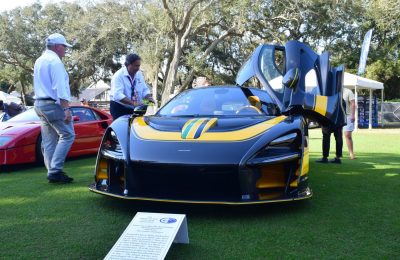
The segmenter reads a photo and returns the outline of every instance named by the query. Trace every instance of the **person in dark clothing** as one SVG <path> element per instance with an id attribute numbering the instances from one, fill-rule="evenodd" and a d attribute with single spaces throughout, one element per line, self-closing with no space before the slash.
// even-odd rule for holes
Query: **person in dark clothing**
<path id="1" fill-rule="evenodd" d="M 340 164 L 341 163 L 341 159 L 343 156 L 342 152 L 343 148 L 343 129 L 346 124 L 346 123 L 343 124 L 331 126 L 322 126 L 322 130 L 323 138 L 322 142 L 323 156 L 322 158 L 316 161 L 316 162 L 323 163 L 331 162 L 332 163 L 336 163 Z M 330 138 L 332 133 L 333 133 L 335 138 L 336 144 L 336 157 L 333 159 L 329 161 L 328 160 L 330 148 Z M 346 104 L 344 99 L 342 99 L 341 108 L 342 106 L 343 112 L 346 111 Z M 337 122 L 341 122 L 340 118 Z M 341 115 L 343 114 L 338 114 Z"/>
<path id="2" fill-rule="evenodd" d="M 322 130 L 323 138 L 322 142 L 323 156 L 321 159 L 317 160 L 317 162 L 322 163 L 326 163 L 330 162 L 335 163 L 341 163 L 342 152 L 343 148 L 343 135 L 342 131 L 343 127 L 342 126 L 333 128 L 331 127 L 324 127 L 323 125 Z M 331 134 L 333 133 L 335 138 L 336 144 L 336 157 L 333 159 L 329 161 L 328 160 L 330 148 L 330 142 Z"/>
<path id="3" fill-rule="evenodd" d="M 0 111 L 4 112 L 4 116 L 2 117 L 1 121 L 6 121 L 15 116 L 19 114 L 24 111 L 25 111 L 25 108 L 23 106 L 13 102 L 9 103 L 11 104 L 4 103 L 1 99 L 0 101 Z"/>
<path id="4" fill-rule="evenodd" d="M 24 107 L 23 106 L 13 102 L 9 103 L 11 104 L 4 104 L 4 112 L 8 114 L 10 117 L 10 118 L 15 116 L 19 114 L 24 111 Z"/>

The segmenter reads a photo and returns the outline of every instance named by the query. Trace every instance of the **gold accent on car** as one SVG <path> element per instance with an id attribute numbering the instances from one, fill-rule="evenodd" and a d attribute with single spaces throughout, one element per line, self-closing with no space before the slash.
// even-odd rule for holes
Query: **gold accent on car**
<path id="1" fill-rule="evenodd" d="M 250 126 L 246 128 L 232 131 L 216 132 L 208 132 L 206 128 L 203 133 L 196 139 L 183 139 L 181 132 L 175 132 L 159 131 L 149 126 L 145 121 L 143 117 L 136 117 L 133 123 L 133 127 L 134 131 L 138 138 L 148 140 L 171 141 L 188 141 L 192 142 L 207 141 L 225 141 L 229 142 L 234 141 L 241 141 L 253 138 L 264 132 L 270 128 L 283 121 L 287 116 L 278 116 L 278 117 Z M 208 128 L 209 130 L 213 123 L 209 124 Z"/>

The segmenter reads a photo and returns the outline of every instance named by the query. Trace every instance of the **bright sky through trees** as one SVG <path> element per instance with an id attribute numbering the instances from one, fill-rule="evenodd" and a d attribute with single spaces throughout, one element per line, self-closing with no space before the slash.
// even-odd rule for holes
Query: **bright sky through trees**
<path id="1" fill-rule="evenodd" d="M 39 2 L 43 4 L 53 3 L 62 2 L 63 0 L 43 0 L 39 1 L 35 0 L 14 0 L 10 1 L 1 1 L 0 8 L 0 12 L 7 11 L 11 10 L 18 7 L 22 7 L 30 5 L 36 2 Z M 64 0 L 65 3 L 66 2 L 74 2 L 74 0 Z"/>

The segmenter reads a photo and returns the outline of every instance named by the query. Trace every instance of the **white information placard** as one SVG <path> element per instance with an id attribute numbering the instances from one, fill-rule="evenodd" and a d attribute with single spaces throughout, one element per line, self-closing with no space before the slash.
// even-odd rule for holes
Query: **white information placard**
<path id="1" fill-rule="evenodd" d="M 111 260 L 138 259 L 142 260 L 149 259 L 164 259 L 172 243 L 184 243 L 188 245 L 189 241 L 186 217 L 184 214 L 152 213 L 138 212 L 115 244 L 105 258 L 107 260 Z"/>

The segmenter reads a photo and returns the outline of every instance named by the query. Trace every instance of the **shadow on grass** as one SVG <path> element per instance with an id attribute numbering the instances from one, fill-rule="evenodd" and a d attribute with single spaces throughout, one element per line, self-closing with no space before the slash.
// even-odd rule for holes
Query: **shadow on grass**
<path id="1" fill-rule="evenodd" d="M 331 170 L 330 166 L 335 168 L 333 169 L 339 169 L 349 170 L 352 172 L 356 172 L 366 174 L 370 173 L 370 170 L 374 170 L 382 168 L 387 170 L 391 168 L 387 166 L 393 166 L 394 170 L 400 171 L 400 154 L 386 153 L 357 153 L 357 159 L 352 160 L 348 158 L 344 157 L 341 164 L 327 163 L 326 164 L 316 163 L 316 160 L 321 157 L 321 152 L 310 152 L 310 170 L 311 174 L 314 170 L 313 168 L 324 168 L 327 170 Z M 334 152 L 330 154 L 333 159 L 334 156 Z"/>
<path id="2" fill-rule="evenodd" d="M 289 214 L 301 213 L 310 209 L 310 201 L 300 201 L 279 203 L 275 203 L 251 205 L 219 205 L 197 204 L 168 203 L 125 200 L 121 200 L 113 198 L 103 198 L 102 201 L 97 201 L 98 207 L 104 207 L 110 210 L 117 210 L 124 214 L 140 212 L 172 213 L 175 214 L 185 214 L 192 217 L 204 217 L 217 219 L 221 218 L 225 219 L 236 218 L 255 218 L 261 214 L 264 215 Z"/>

